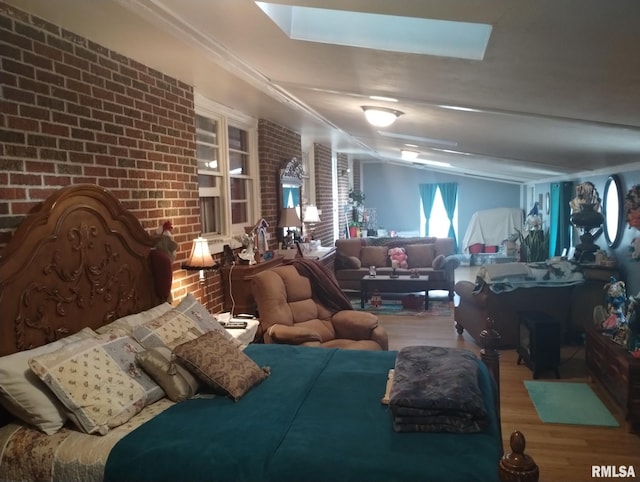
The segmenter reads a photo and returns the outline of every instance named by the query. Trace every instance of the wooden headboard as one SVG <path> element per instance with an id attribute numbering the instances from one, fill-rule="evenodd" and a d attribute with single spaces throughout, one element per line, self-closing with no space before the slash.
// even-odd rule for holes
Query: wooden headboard
<path id="1" fill-rule="evenodd" d="M 163 302 L 155 292 L 149 254 L 156 240 L 147 233 L 133 214 L 125 209 L 115 197 L 105 189 L 95 185 L 82 184 L 63 188 L 46 200 L 38 210 L 30 214 L 19 227 L 0 257 L 0 356 L 42 345 L 68 335 L 88 326 L 94 329 L 120 317 L 148 309 Z"/>

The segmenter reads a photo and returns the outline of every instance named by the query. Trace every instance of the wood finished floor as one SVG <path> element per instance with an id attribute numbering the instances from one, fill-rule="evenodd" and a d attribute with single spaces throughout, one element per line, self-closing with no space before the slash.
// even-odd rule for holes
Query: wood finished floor
<path id="1" fill-rule="evenodd" d="M 591 383 L 592 387 L 620 424 L 619 428 L 545 424 L 541 422 L 524 386 L 523 381 L 532 379 L 530 369 L 516 363 L 517 357 L 515 350 L 503 350 L 501 354 L 501 393 L 502 427 L 505 449 L 509 447 L 508 438 L 513 430 L 518 429 L 526 436 L 526 451 L 540 467 L 540 481 L 547 482 L 614 480 L 601 478 L 595 479 L 591 477 L 591 465 L 634 465 L 636 480 L 640 480 L 640 435 L 627 432 L 622 414 L 598 385 Z M 396 350 L 409 345 L 424 344 L 440 346 L 463 347 L 478 353 L 479 348 L 467 333 L 459 337 L 454 328 L 452 302 L 450 318 L 442 317 L 380 316 L 380 322 L 388 332 L 391 350 Z M 584 361 L 584 350 L 582 346 L 564 346 L 562 350 L 562 364 L 560 370 L 562 381 L 576 381 L 589 382 Z M 475 279 L 476 267 L 460 267 L 456 272 L 456 279 Z"/>

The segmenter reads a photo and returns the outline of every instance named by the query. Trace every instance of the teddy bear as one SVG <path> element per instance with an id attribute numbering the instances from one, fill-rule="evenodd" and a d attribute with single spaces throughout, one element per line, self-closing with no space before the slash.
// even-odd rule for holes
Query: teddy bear
<path id="1" fill-rule="evenodd" d="M 406 254 L 405 249 L 401 247 L 397 247 L 388 249 L 388 255 L 390 259 L 392 267 L 400 268 L 404 268 L 404 269 L 408 268 L 408 258 Z"/>

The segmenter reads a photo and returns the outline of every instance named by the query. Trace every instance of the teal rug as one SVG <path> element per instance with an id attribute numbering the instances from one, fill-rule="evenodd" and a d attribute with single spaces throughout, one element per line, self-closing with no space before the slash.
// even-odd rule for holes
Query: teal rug
<path id="1" fill-rule="evenodd" d="M 541 420 L 546 423 L 584 425 L 618 427 L 619 425 L 617 421 L 593 391 L 589 385 L 585 383 L 552 382 L 524 380 L 527 390 Z"/>

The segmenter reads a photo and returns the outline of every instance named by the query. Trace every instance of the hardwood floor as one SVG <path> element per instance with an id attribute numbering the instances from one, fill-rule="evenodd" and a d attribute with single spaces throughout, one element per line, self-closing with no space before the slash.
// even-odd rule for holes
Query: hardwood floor
<path id="1" fill-rule="evenodd" d="M 597 384 L 590 385 L 620 423 L 620 428 L 546 424 L 541 422 L 525 388 L 523 381 L 532 379 L 531 371 L 523 365 L 516 365 L 517 355 L 515 350 L 503 350 L 501 354 L 501 394 L 502 428 L 505 450 L 509 450 L 509 436 L 513 430 L 518 429 L 526 436 L 526 451 L 540 467 L 540 480 L 546 482 L 605 480 L 609 479 L 593 479 L 591 475 L 591 465 L 634 466 L 636 480 L 640 480 L 640 435 L 627 432 L 622 414 Z M 380 321 L 389 334 L 390 349 L 395 350 L 409 345 L 424 344 L 467 348 L 477 353 L 480 349 L 466 333 L 459 337 L 454 328 L 452 302 L 451 307 L 452 317 L 380 316 Z M 563 381 L 578 381 L 589 382 L 584 361 L 584 350 L 582 346 L 564 346 L 562 350 L 562 362 L 560 373 Z M 476 267 L 463 267 L 456 269 L 456 279 L 475 279 Z"/>

